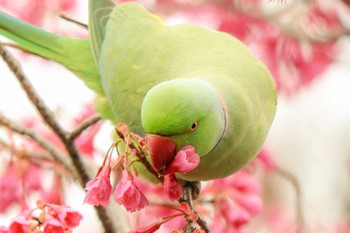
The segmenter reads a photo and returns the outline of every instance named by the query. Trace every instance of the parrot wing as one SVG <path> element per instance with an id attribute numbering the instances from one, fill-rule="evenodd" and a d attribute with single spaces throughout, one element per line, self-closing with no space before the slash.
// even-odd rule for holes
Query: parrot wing
<path id="1" fill-rule="evenodd" d="M 115 3 L 111 0 L 89 0 L 89 27 L 90 41 L 95 62 L 95 63 L 98 68 L 101 47 L 105 36 L 106 25 L 109 19 L 111 13 L 115 6 Z"/>

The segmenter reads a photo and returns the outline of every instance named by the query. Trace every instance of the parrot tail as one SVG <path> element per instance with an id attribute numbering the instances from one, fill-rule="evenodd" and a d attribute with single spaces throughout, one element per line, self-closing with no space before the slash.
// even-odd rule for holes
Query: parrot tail
<path id="1" fill-rule="evenodd" d="M 32 25 L 19 20 L 0 11 L 0 35 L 2 35 L 17 43 L 19 48 L 47 59 L 60 63 L 70 70 L 82 80 L 89 88 L 98 93 L 102 93 L 102 89 L 97 68 L 94 62 L 89 41 L 86 39 L 82 39 L 68 38 L 51 33 Z"/>

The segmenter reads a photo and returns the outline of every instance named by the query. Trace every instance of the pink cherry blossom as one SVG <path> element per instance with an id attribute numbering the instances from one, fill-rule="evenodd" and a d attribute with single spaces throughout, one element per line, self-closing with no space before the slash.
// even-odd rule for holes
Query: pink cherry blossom
<path id="1" fill-rule="evenodd" d="M 20 4 L 14 4 L 9 0 L 1 0 L 0 5 L 7 11 L 17 15 L 22 19 L 33 24 L 42 25 L 43 21 L 49 19 L 47 11 L 51 13 L 49 15 L 55 14 L 54 12 L 70 11 L 76 8 L 76 4 L 77 0 L 61 0 L 57 1 L 41 0 L 22 0 Z"/>
<path id="2" fill-rule="evenodd" d="M 13 163 L 10 163 L 7 168 L 7 169 L 0 179 L 0 213 L 2 213 L 6 211 L 7 210 L 9 206 L 15 203 L 24 203 L 21 205 L 25 206 L 21 190 L 20 181 L 18 176 L 16 173 Z"/>
<path id="3" fill-rule="evenodd" d="M 267 172 L 271 172 L 276 171 L 277 167 L 277 165 L 276 163 L 271 156 L 271 154 L 266 150 L 268 149 L 263 148 L 257 156 L 256 160 L 259 160 L 263 166 L 263 167 Z"/>
<path id="4" fill-rule="evenodd" d="M 50 204 L 49 206 L 54 210 L 52 211 L 51 212 L 52 216 L 59 220 L 63 227 L 64 226 L 66 228 L 73 228 L 79 225 L 79 224 L 82 219 L 83 218 L 81 214 L 74 210 L 66 206 L 60 205 Z"/>
<path id="5" fill-rule="evenodd" d="M 181 172 L 188 172 L 192 170 L 198 166 L 200 159 L 199 155 L 195 153 L 195 148 L 192 146 L 186 146 L 184 147 L 178 151 L 171 163 L 167 166 L 163 173 L 163 175 L 172 174 L 172 173 Z"/>
<path id="6" fill-rule="evenodd" d="M 87 203 L 93 205 L 100 205 L 104 207 L 108 205 L 110 200 L 110 196 L 112 192 L 112 187 L 110 183 L 110 177 L 111 169 L 109 165 L 103 165 L 103 167 L 99 169 L 99 171 L 96 177 L 92 180 L 87 183 L 85 189 L 87 191 L 86 196 L 83 203 Z"/>
<path id="7" fill-rule="evenodd" d="M 132 212 L 139 210 L 143 208 L 147 205 L 149 204 L 149 203 L 146 197 L 137 187 L 131 177 L 125 172 L 121 181 L 116 187 L 114 193 L 114 197 L 115 201 L 121 205 L 124 205 L 127 211 Z"/>
<path id="8" fill-rule="evenodd" d="M 11 221 L 9 229 L 10 229 L 10 232 L 19 233 L 26 233 L 28 230 L 30 225 L 28 220 L 29 220 L 28 212 L 25 212 L 17 216 Z"/>
<path id="9" fill-rule="evenodd" d="M 44 233 L 65 233 L 65 229 L 61 222 L 54 218 L 48 218 L 50 219 L 46 219 L 43 225 L 44 229 Z"/>
<path id="10" fill-rule="evenodd" d="M 261 212 L 263 204 L 262 202 L 262 198 L 258 195 L 255 193 L 235 193 L 235 194 L 233 197 L 236 203 L 249 212 L 252 216 L 255 215 L 259 214 Z"/>
<path id="11" fill-rule="evenodd" d="M 164 176 L 164 191 L 169 194 L 169 198 L 171 201 L 175 201 L 179 199 L 182 195 L 182 189 L 181 185 L 177 179 L 174 174 L 172 174 Z"/>
<path id="12" fill-rule="evenodd" d="M 3 226 L 0 226 L 0 233 L 10 233 L 10 230 L 7 228 Z"/>
<path id="13" fill-rule="evenodd" d="M 67 233 L 72 232 L 71 228 L 77 227 L 83 217 L 76 211 L 66 206 L 61 206 L 53 204 L 48 204 L 41 200 L 37 200 L 37 207 L 30 210 L 26 210 L 20 214 L 12 220 L 9 227 L 9 231 L 6 231 L 7 228 L 3 227 L 0 227 L 0 232 L 4 232 L 19 233 L 25 233 L 29 232 L 34 233 Z"/>
<path id="14" fill-rule="evenodd" d="M 22 179 L 25 190 L 25 192 L 32 191 L 41 191 L 43 187 L 42 186 L 41 179 L 39 178 L 43 176 L 43 171 L 39 166 L 34 164 L 27 160 L 22 159 L 21 162 L 24 163 L 25 163 L 23 171 Z"/>
<path id="15" fill-rule="evenodd" d="M 62 177 L 59 175 L 55 174 L 51 186 L 47 189 L 49 190 L 43 190 L 41 194 L 41 197 L 45 202 L 60 205 L 64 204 L 63 203 L 63 198 L 64 200 L 62 189 Z"/>
<path id="16" fill-rule="evenodd" d="M 82 153 L 84 155 L 90 158 L 94 155 L 95 148 L 94 144 L 94 140 L 96 135 L 99 131 L 102 125 L 102 122 L 98 122 L 87 129 L 80 135 L 76 138 L 75 142 L 76 142 L 77 146 Z M 85 107 L 79 115 L 73 122 L 73 126 L 77 126 L 83 122 L 87 119 L 95 115 L 96 115 L 96 111 L 93 109 L 92 105 L 86 105 Z"/>
<path id="17" fill-rule="evenodd" d="M 233 229 L 231 230 L 236 230 L 240 229 L 243 225 L 247 224 L 251 217 L 251 215 L 246 209 L 242 208 L 231 201 L 226 199 L 221 199 L 216 207 L 217 215 L 219 215 L 223 217 L 227 223 L 227 227 Z M 227 232 L 231 232 L 233 231 L 229 231 Z"/>

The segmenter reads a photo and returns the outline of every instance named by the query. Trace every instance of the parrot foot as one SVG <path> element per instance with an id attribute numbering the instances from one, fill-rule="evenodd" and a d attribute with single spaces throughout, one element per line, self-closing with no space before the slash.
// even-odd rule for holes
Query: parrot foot
<path id="1" fill-rule="evenodd" d="M 201 182 L 199 181 L 192 182 L 187 181 L 184 185 L 184 192 L 183 199 L 191 198 L 190 199 L 192 203 L 192 200 L 196 200 L 198 197 L 200 193 L 201 187 Z"/>

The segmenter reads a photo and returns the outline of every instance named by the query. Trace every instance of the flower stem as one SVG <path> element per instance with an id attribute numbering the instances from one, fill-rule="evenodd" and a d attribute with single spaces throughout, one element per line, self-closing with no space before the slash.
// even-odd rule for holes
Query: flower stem
<path id="1" fill-rule="evenodd" d="M 134 149 L 136 151 L 136 155 L 139 160 L 146 168 L 159 182 L 163 183 L 164 178 L 159 176 L 157 172 L 154 170 L 152 166 L 146 158 L 146 157 L 145 153 L 141 150 L 138 149 L 132 141 L 130 141 L 129 147 L 130 149 Z M 118 135 L 121 139 L 125 141 L 126 139 L 126 135 L 122 132 L 120 130 L 116 129 L 116 131 Z"/>

